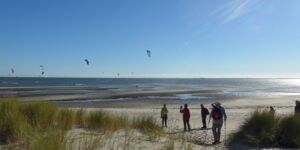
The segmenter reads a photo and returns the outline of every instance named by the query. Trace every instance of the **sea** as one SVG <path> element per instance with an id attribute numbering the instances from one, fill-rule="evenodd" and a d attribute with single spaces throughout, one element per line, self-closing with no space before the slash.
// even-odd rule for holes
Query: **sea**
<path id="1" fill-rule="evenodd" d="M 57 86 L 95 86 L 107 88 L 112 88 L 115 92 L 146 91 L 173 90 L 203 90 L 207 89 L 214 90 L 220 90 L 224 93 L 239 94 L 251 95 L 252 94 L 258 95 L 262 94 L 275 95 L 300 95 L 300 79 L 287 79 L 279 78 L 281 79 L 267 78 L 60 78 L 32 77 L 0 77 L 0 88 L 12 87 L 34 87 Z M 90 92 L 92 91 L 86 90 L 73 90 L 73 92 Z M 0 90 L 0 94 L 7 94 L 7 91 L 2 91 Z M 65 92 L 63 91 L 55 90 L 58 92 Z M 13 93 L 15 91 L 8 91 Z M 54 92 L 49 90 L 48 92 Z"/>

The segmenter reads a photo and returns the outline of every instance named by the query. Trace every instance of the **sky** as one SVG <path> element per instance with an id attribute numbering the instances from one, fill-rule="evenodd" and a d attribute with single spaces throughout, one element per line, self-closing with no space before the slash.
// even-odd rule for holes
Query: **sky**
<path id="1" fill-rule="evenodd" d="M 185 78 L 206 77 L 265 77 L 300 78 L 300 0 L 127 0 L 0 0 L 0 76 L 36 77 L 41 75 L 40 65 L 44 65 L 45 77 L 116 77 L 118 73 L 123 77 L 181 77 Z M 151 58 L 147 56 L 146 50 L 151 50 Z M 85 65 L 84 59 L 90 60 L 90 65 Z M 15 72 L 11 73 L 12 67 Z"/>

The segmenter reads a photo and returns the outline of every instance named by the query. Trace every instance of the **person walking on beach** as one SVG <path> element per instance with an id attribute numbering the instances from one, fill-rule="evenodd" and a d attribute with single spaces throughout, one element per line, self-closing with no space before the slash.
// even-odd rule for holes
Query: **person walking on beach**
<path id="1" fill-rule="evenodd" d="M 184 104 L 184 109 L 181 105 L 180 108 L 180 113 L 184 114 L 183 115 L 184 130 L 186 133 L 186 127 L 188 127 L 188 131 L 190 131 L 190 126 L 189 122 L 190 116 L 190 112 L 188 108 L 188 105 L 186 104 Z"/>
<path id="2" fill-rule="evenodd" d="M 161 110 L 161 114 L 162 124 L 162 128 L 165 127 L 167 128 L 167 124 L 168 114 L 168 110 L 165 103 L 164 105 L 163 103 L 163 108 Z"/>
<path id="3" fill-rule="evenodd" d="M 202 123 L 203 125 L 201 129 L 206 129 L 207 128 L 206 123 L 206 119 L 208 114 L 209 116 L 209 112 L 207 108 L 206 109 L 202 103 L 201 106 L 201 111 Z"/>
<path id="4" fill-rule="evenodd" d="M 225 131 L 226 129 L 226 122 L 227 116 L 225 110 L 221 105 L 219 102 L 215 102 L 217 103 L 213 103 L 212 106 L 213 107 L 209 118 L 209 123 L 212 117 L 213 120 L 212 125 L 212 129 L 214 140 L 213 144 L 217 144 L 220 143 L 221 130 L 223 123 L 224 120 L 225 122 Z"/>
<path id="5" fill-rule="evenodd" d="M 300 101 L 296 100 L 295 104 L 296 102 L 295 111 L 295 115 L 296 115 L 300 116 Z"/>

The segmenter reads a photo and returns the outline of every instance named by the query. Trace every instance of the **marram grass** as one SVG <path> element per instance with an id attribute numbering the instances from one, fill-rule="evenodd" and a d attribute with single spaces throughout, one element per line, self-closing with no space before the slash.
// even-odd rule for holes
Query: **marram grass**
<path id="1" fill-rule="evenodd" d="M 95 140 L 83 140 L 81 143 L 89 144 L 78 146 L 78 142 L 74 142 L 74 138 L 68 136 L 68 131 L 78 126 L 84 129 L 88 129 L 94 132 L 101 131 L 106 131 L 113 132 L 122 129 L 128 130 L 129 129 L 136 129 L 146 134 L 157 135 L 161 135 L 163 131 L 152 116 L 140 116 L 130 120 L 127 116 L 110 114 L 102 110 L 87 112 L 83 110 L 74 111 L 73 109 L 60 108 L 56 105 L 46 102 L 38 102 L 24 103 L 13 99 L 9 99 L 0 101 L 0 143 L 8 144 L 8 146 L 15 146 L 19 149 L 38 150 L 46 150 L 55 149 L 59 150 L 80 149 L 92 150 L 100 146 L 101 138 L 91 138 Z M 89 139 L 89 137 L 85 138 Z"/>
<path id="2" fill-rule="evenodd" d="M 256 111 L 247 119 L 246 119 L 237 132 L 233 133 L 229 138 L 229 144 L 240 143 L 251 147 L 268 148 L 272 147 L 289 148 L 300 148 L 300 117 L 292 114 L 285 116 L 278 116 L 274 114 L 267 111 Z"/>

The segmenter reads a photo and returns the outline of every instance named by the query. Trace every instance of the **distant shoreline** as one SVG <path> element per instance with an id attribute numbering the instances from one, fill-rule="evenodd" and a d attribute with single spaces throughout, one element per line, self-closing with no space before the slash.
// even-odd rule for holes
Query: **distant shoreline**
<path id="1" fill-rule="evenodd" d="M 300 77 L 132 77 L 128 76 L 120 77 L 59 77 L 55 76 L 51 77 L 43 77 L 25 76 L 15 77 L 1 76 L 0 79 L 3 78 L 28 78 L 45 79 L 49 78 L 58 79 L 300 79 Z"/>

